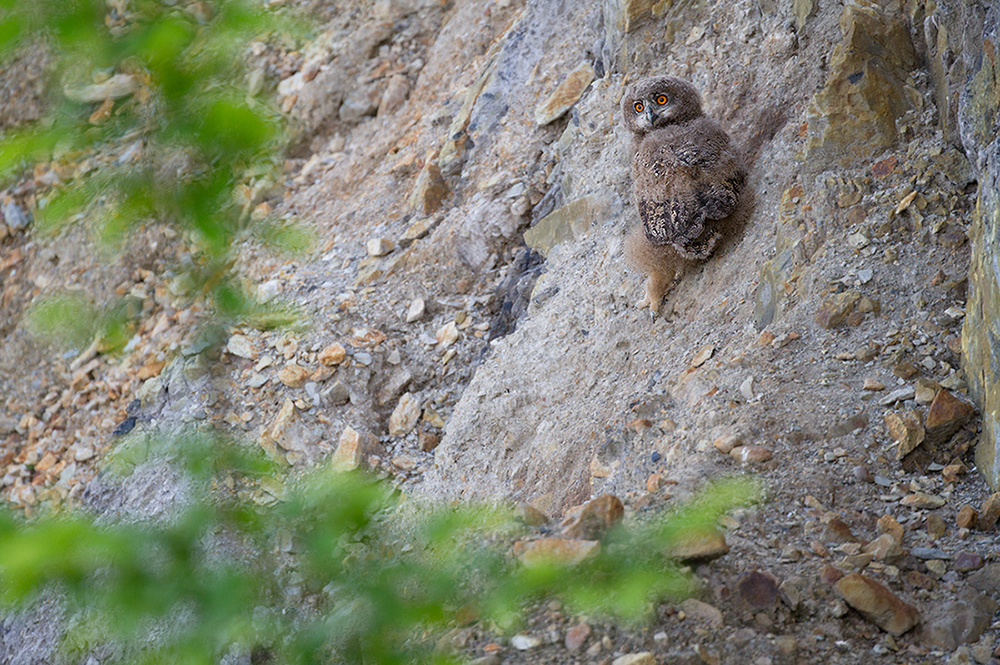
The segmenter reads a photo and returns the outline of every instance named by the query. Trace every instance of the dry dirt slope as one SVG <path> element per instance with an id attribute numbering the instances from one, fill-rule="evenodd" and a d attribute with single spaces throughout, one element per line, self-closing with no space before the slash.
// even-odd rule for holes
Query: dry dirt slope
<path id="1" fill-rule="evenodd" d="M 312 328 L 298 332 L 231 331 L 221 365 L 205 376 L 184 337 L 191 319 L 171 301 L 167 280 L 120 267 L 99 288 L 138 287 L 152 313 L 131 356 L 79 366 L 38 349 L 14 322 L 30 296 L 87 279 L 67 242 L 46 250 L 21 232 L 5 240 L 4 252 L 23 252 L 5 277 L 12 334 L 4 342 L 4 375 L 19 399 L 5 421 L 10 500 L 35 506 L 78 494 L 133 397 L 141 398 L 137 432 L 205 419 L 241 430 L 298 470 L 335 452 L 346 430 L 359 433 L 360 461 L 380 469 L 423 496 L 525 500 L 555 516 L 592 495 L 611 491 L 626 500 L 627 518 L 682 497 L 716 475 L 752 472 L 769 488 L 767 502 L 729 522 L 730 555 L 700 571 L 707 581 L 706 599 L 723 613 L 693 631 L 668 607 L 652 630 L 626 634 L 599 622 L 581 652 L 569 652 L 562 641 L 572 616 L 537 614 L 531 627 L 543 644 L 524 653 L 475 627 L 462 639 L 474 651 L 497 639 L 510 662 L 596 662 L 622 651 L 653 650 L 664 663 L 723 658 L 723 662 L 855 662 L 862 652 L 887 662 L 944 662 L 973 630 L 963 631 L 969 593 L 997 594 L 996 577 L 970 572 L 960 551 L 988 560 L 996 550 L 995 530 L 959 529 L 958 509 L 979 506 L 989 491 L 976 474 L 942 469 L 967 455 L 975 424 L 932 446 L 930 439 L 901 463 L 884 420 L 896 411 L 904 437 L 917 436 L 938 387 L 964 395 L 959 353 L 975 172 L 958 149 L 948 102 L 939 102 L 924 32 L 925 6 L 824 3 L 658 3 L 615 1 L 584 7 L 554 0 L 444 3 L 400 0 L 338 5 L 317 41 L 292 54 L 261 42 L 247 57 L 276 83 L 283 106 L 302 129 L 285 181 L 263 194 L 265 208 L 316 226 L 323 252 L 293 262 L 262 256 L 248 243 L 244 266 L 264 295 L 279 294 L 309 311 Z M 682 281 L 669 299 L 671 314 L 654 322 L 632 308 L 642 284 L 621 261 L 621 239 L 634 219 L 628 196 L 626 138 L 617 120 L 617 101 L 627 80 L 651 72 L 689 77 L 704 93 L 707 110 L 740 136 L 749 136 L 761 111 L 780 104 L 790 121 L 763 151 L 752 178 L 759 202 L 746 236 Z M 848 610 L 827 583 L 830 565 L 876 577 L 922 612 L 923 628 L 894 639 Z M 538 126 L 535 109 L 582 63 L 596 75 L 567 114 Z M 866 562 L 851 539 L 873 540 L 885 514 L 902 524 L 904 558 Z M 740 576 L 759 568 L 784 585 L 783 600 L 755 610 L 737 592 Z M 48 414 L 60 381 L 90 392 L 65 409 L 84 435 L 75 439 Z M 126 486 L 115 511 L 170 503 L 155 479 Z M 78 477 L 36 470 L 48 452 L 77 468 Z M 40 385 L 18 379 L 26 353 L 44 366 Z M 758 463 L 719 453 L 738 439 Z M 982 632 L 993 616 L 980 606 L 968 624 Z M 522 246 L 522 235 L 546 258 L 542 268 Z M 335 343 L 346 347 L 343 362 L 323 353 Z M 399 409 L 402 426 L 392 427 L 388 416 Z"/>

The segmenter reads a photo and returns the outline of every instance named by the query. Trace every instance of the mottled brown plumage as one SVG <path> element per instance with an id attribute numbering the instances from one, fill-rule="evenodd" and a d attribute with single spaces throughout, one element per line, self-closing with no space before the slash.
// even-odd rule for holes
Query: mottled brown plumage
<path id="1" fill-rule="evenodd" d="M 657 312 L 664 294 L 689 266 L 708 258 L 721 242 L 737 233 L 752 209 L 752 194 L 746 186 L 748 171 L 746 157 L 716 121 L 704 115 L 698 91 L 688 82 L 672 77 L 651 77 L 634 83 L 622 98 L 622 111 L 626 127 L 633 133 L 632 179 L 634 200 L 643 226 L 631 232 L 626 242 L 626 256 L 630 264 L 647 274 L 645 298 L 637 304 Z"/>

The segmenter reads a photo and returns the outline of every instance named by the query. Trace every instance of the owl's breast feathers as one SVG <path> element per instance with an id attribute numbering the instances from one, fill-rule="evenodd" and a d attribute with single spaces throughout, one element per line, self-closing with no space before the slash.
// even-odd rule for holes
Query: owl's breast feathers
<path id="1" fill-rule="evenodd" d="M 636 204 L 643 223 L 646 237 L 653 245 L 673 245 L 683 256 L 693 259 L 705 259 L 711 254 L 721 235 L 711 222 L 724 219 L 735 211 L 746 183 L 747 173 L 742 156 L 725 133 L 715 122 L 703 117 L 695 121 L 648 134 L 638 147 L 633 165 Z"/>

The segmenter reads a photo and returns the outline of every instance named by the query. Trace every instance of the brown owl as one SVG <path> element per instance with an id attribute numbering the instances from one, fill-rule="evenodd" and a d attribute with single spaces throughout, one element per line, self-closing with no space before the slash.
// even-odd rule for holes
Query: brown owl
<path id="1" fill-rule="evenodd" d="M 641 308 L 648 306 L 655 317 L 663 296 L 688 267 L 708 258 L 721 242 L 737 233 L 752 209 L 752 193 L 747 186 L 748 165 L 744 154 L 717 122 L 703 114 L 699 93 L 690 83 L 673 77 L 651 77 L 636 82 L 628 89 L 621 102 L 625 125 L 633 134 L 632 180 L 634 201 L 643 227 L 633 229 L 626 241 L 626 257 L 629 264 L 647 274 L 645 297 L 636 305 Z"/>

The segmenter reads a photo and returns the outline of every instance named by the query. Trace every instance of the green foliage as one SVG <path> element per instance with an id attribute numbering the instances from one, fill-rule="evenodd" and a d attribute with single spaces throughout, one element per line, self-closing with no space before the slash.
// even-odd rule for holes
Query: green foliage
<path id="1" fill-rule="evenodd" d="M 175 441 L 144 443 L 158 448 L 153 456 L 174 460 L 193 484 L 191 496 L 214 496 L 210 501 L 192 500 L 175 515 L 154 524 L 101 524 L 79 515 L 45 516 L 28 525 L 0 513 L 0 603 L 20 607 L 47 588 L 60 588 L 67 599 L 72 628 L 62 648 L 69 660 L 85 658 L 87 645 L 116 644 L 121 662 L 173 663 L 214 663 L 230 649 L 268 654 L 274 663 L 387 663 L 446 662 L 433 648 L 435 641 L 460 613 L 514 631 L 530 601 L 557 596 L 573 611 L 641 619 L 654 602 L 691 592 L 690 577 L 665 555 L 674 539 L 712 524 L 722 511 L 753 499 L 753 489 L 745 483 L 725 483 L 708 489 L 698 500 L 674 513 L 650 520 L 645 528 L 620 529 L 606 536 L 600 555 L 577 566 L 524 567 L 508 555 L 509 542 L 525 531 L 508 512 L 496 509 L 430 509 L 402 499 L 384 484 L 360 474 L 320 470 L 296 482 L 283 499 L 264 505 L 208 488 L 222 477 L 237 478 L 237 486 L 252 487 L 272 477 L 276 470 L 267 460 L 206 434 L 191 433 Z"/>
<path id="2" fill-rule="evenodd" d="M 269 183 L 279 182 L 280 154 L 286 139 L 280 114 L 267 103 L 250 97 L 245 89 L 244 52 L 252 38 L 265 34 L 303 34 L 302 26 L 246 0 L 180 3 L 151 0 L 132 0 L 123 14 L 103 0 L 40 0 L 36 2 L 0 1 L 0 62 L 28 42 L 43 42 L 55 61 L 50 115 L 42 122 L 7 132 L 0 142 L 0 185 L 34 164 L 53 160 L 78 161 L 91 154 L 121 153 L 118 159 L 107 160 L 89 174 L 40 194 L 35 215 L 39 231 L 54 231 L 83 219 L 99 242 L 118 247 L 135 227 L 153 221 L 173 224 L 195 250 L 192 296 L 205 298 L 218 316 L 231 320 L 256 312 L 256 305 L 233 274 L 234 248 L 251 221 L 249 212 Z M 98 81 L 123 76 L 131 89 L 116 95 L 109 113 L 95 127 L 88 120 L 106 95 L 85 95 Z M 283 233 L 274 235 L 277 244 L 301 252 L 309 249 L 311 237 L 287 224 Z"/>

